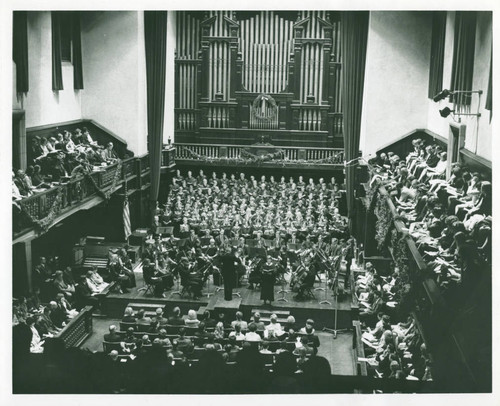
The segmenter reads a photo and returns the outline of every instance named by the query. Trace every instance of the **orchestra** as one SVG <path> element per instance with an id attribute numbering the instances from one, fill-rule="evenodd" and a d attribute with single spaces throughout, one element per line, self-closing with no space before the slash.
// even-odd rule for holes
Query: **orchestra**
<path id="1" fill-rule="evenodd" d="M 166 237 L 156 233 L 147 240 L 142 254 L 156 267 L 152 277 L 165 278 L 168 282 L 161 285 L 167 290 L 172 288 L 174 279 L 179 280 L 182 287 L 182 294 L 189 293 L 195 298 L 201 297 L 201 289 L 211 275 L 215 286 L 225 285 L 225 290 L 246 284 L 249 289 L 259 288 L 265 291 L 262 296 L 264 301 L 272 301 L 273 297 L 270 292 L 276 282 L 283 283 L 287 278 L 297 300 L 305 299 L 319 273 L 326 272 L 328 278 L 332 280 L 339 267 L 343 243 L 348 235 L 346 219 L 339 214 L 338 203 L 342 192 L 334 178 L 327 185 L 321 178 L 317 184 L 311 179 L 306 183 L 300 175 L 297 184 L 292 176 L 286 183 L 284 176 L 277 183 L 272 176 L 267 180 L 263 175 L 258 182 L 253 175 L 247 179 L 245 173 L 218 176 L 215 172 L 208 178 L 201 169 L 196 177 L 189 170 L 184 178 L 178 169 L 173 177 L 166 203 L 157 209 L 156 220 L 159 227 L 173 226 L 174 234 Z M 230 297 L 226 291 L 226 300 Z"/>

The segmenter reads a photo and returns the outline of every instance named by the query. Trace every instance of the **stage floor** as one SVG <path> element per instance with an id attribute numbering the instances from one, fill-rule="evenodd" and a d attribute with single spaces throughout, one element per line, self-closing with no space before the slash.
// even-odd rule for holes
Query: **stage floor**
<path id="1" fill-rule="evenodd" d="M 128 303 L 138 303 L 157 304 L 165 307 L 167 312 L 178 305 L 184 313 L 190 309 L 222 312 L 227 315 L 231 315 L 240 309 L 245 315 L 249 315 L 253 309 L 262 309 L 267 311 L 278 310 L 288 310 L 296 319 L 304 321 L 308 318 L 318 318 L 323 320 L 323 326 L 331 326 L 335 309 L 337 309 L 339 321 L 346 329 L 350 324 L 351 300 L 350 292 L 339 296 L 335 303 L 332 290 L 314 290 L 318 288 L 325 288 L 324 275 L 322 275 L 322 282 L 316 281 L 313 290 L 315 298 L 311 298 L 299 301 L 294 298 L 296 292 L 289 292 L 285 294 L 286 301 L 280 301 L 282 294 L 278 293 L 282 288 L 281 284 L 274 287 L 275 299 L 271 305 L 264 305 L 260 297 L 260 288 L 249 289 L 246 283 L 242 286 L 233 290 L 233 292 L 239 292 L 240 296 L 234 295 L 232 300 L 228 301 L 224 300 L 224 293 L 222 289 L 218 293 L 211 277 L 202 290 L 203 296 L 195 301 L 188 295 L 181 296 L 175 292 L 178 286 L 175 284 L 171 291 L 164 292 L 166 297 L 155 297 L 151 292 L 139 291 L 144 285 L 141 264 L 135 270 L 137 288 L 132 289 L 127 293 L 109 293 L 105 299 L 105 309 L 107 316 L 120 317 Z M 319 303 L 325 300 L 331 303 Z M 288 283 L 285 288 L 289 290 Z"/>

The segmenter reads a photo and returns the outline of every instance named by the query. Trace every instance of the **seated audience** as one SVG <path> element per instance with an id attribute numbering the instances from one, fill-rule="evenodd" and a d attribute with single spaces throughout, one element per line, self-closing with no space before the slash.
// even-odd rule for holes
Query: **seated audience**
<path id="1" fill-rule="evenodd" d="M 228 338 L 234 337 L 236 341 L 244 341 L 245 339 L 245 334 L 242 333 L 241 324 L 237 323 L 234 326 L 234 331 L 231 331 L 229 334 Z"/>
<path id="2" fill-rule="evenodd" d="M 239 323 L 242 331 L 246 331 L 248 328 L 248 323 L 242 319 L 243 317 L 243 316 L 242 312 L 238 311 L 237 313 L 236 311 L 236 320 L 232 321 L 231 323 L 231 327 L 234 328 L 237 323 Z"/>
<path id="3" fill-rule="evenodd" d="M 117 333 L 115 325 L 110 325 L 109 328 L 109 333 L 105 334 L 104 337 L 104 341 L 114 343 L 119 343 L 122 341 L 121 336 Z"/>
<path id="4" fill-rule="evenodd" d="M 136 323 L 137 321 L 136 317 L 134 315 L 133 309 L 130 307 L 126 307 L 124 312 L 124 316 L 122 318 L 122 322 L 127 323 Z M 142 313 L 142 316 L 144 316 L 144 310 Z"/>
<path id="5" fill-rule="evenodd" d="M 257 325 L 253 322 L 248 325 L 248 331 L 245 335 L 245 341 L 250 342 L 258 342 L 262 341 L 262 339 L 260 335 L 256 332 L 257 330 Z"/>
<path id="6" fill-rule="evenodd" d="M 185 325 L 185 322 L 181 315 L 181 311 L 179 307 L 175 307 L 173 310 L 172 315 L 168 320 L 168 324 L 171 325 Z"/>
<path id="7" fill-rule="evenodd" d="M 188 327 L 198 327 L 200 323 L 200 321 L 198 320 L 196 311 L 191 309 L 191 310 L 188 311 L 188 313 L 187 317 L 185 321 L 185 325 Z"/>

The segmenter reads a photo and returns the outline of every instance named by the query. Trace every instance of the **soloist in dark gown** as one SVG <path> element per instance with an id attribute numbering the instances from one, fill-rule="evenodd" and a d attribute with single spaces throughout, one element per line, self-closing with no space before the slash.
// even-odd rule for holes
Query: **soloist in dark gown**
<path id="1" fill-rule="evenodd" d="M 265 264 L 262 269 L 261 286 L 261 300 L 265 300 L 274 301 L 274 294 L 275 274 L 272 265 Z"/>

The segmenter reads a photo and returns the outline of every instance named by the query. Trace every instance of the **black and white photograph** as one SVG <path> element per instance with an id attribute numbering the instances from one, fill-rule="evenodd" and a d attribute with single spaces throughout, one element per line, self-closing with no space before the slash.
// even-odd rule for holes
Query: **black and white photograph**
<path id="1" fill-rule="evenodd" d="M 485 394 L 481 404 L 494 404 L 494 344 L 499 344 L 493 314 L 496 291 L 493 274 L 493 158 L 499 150 L 494 148 L 493 114 L 494 2 L 431 4 L 394 2 L 383 10 L 368 2 L 240 3 L 200 2 L 112 3 L 115 9 L 92 3 L 14 3 L 2 8 L 2 85 L 4 138 L 1 174 L 11 177 L 12 197 L 3 210 L 4 295 L 6 372 L 1 378 L 10 396 L 29 395 L 28 403 L 38 402 L 38 395 L 108 395 L 108 402 L 131 401 L 127 395 L 155 395 L 156 402 L 174 402 L 172 395 L 211 395 L 194 400 L 249 402 L 243 395 L 267 395 L 265 402 L 368 402 L 411 393 L 414 405 L 429 401 L 423 394 Z M 268 395 L 309 395 L 282 398 Z"/>

